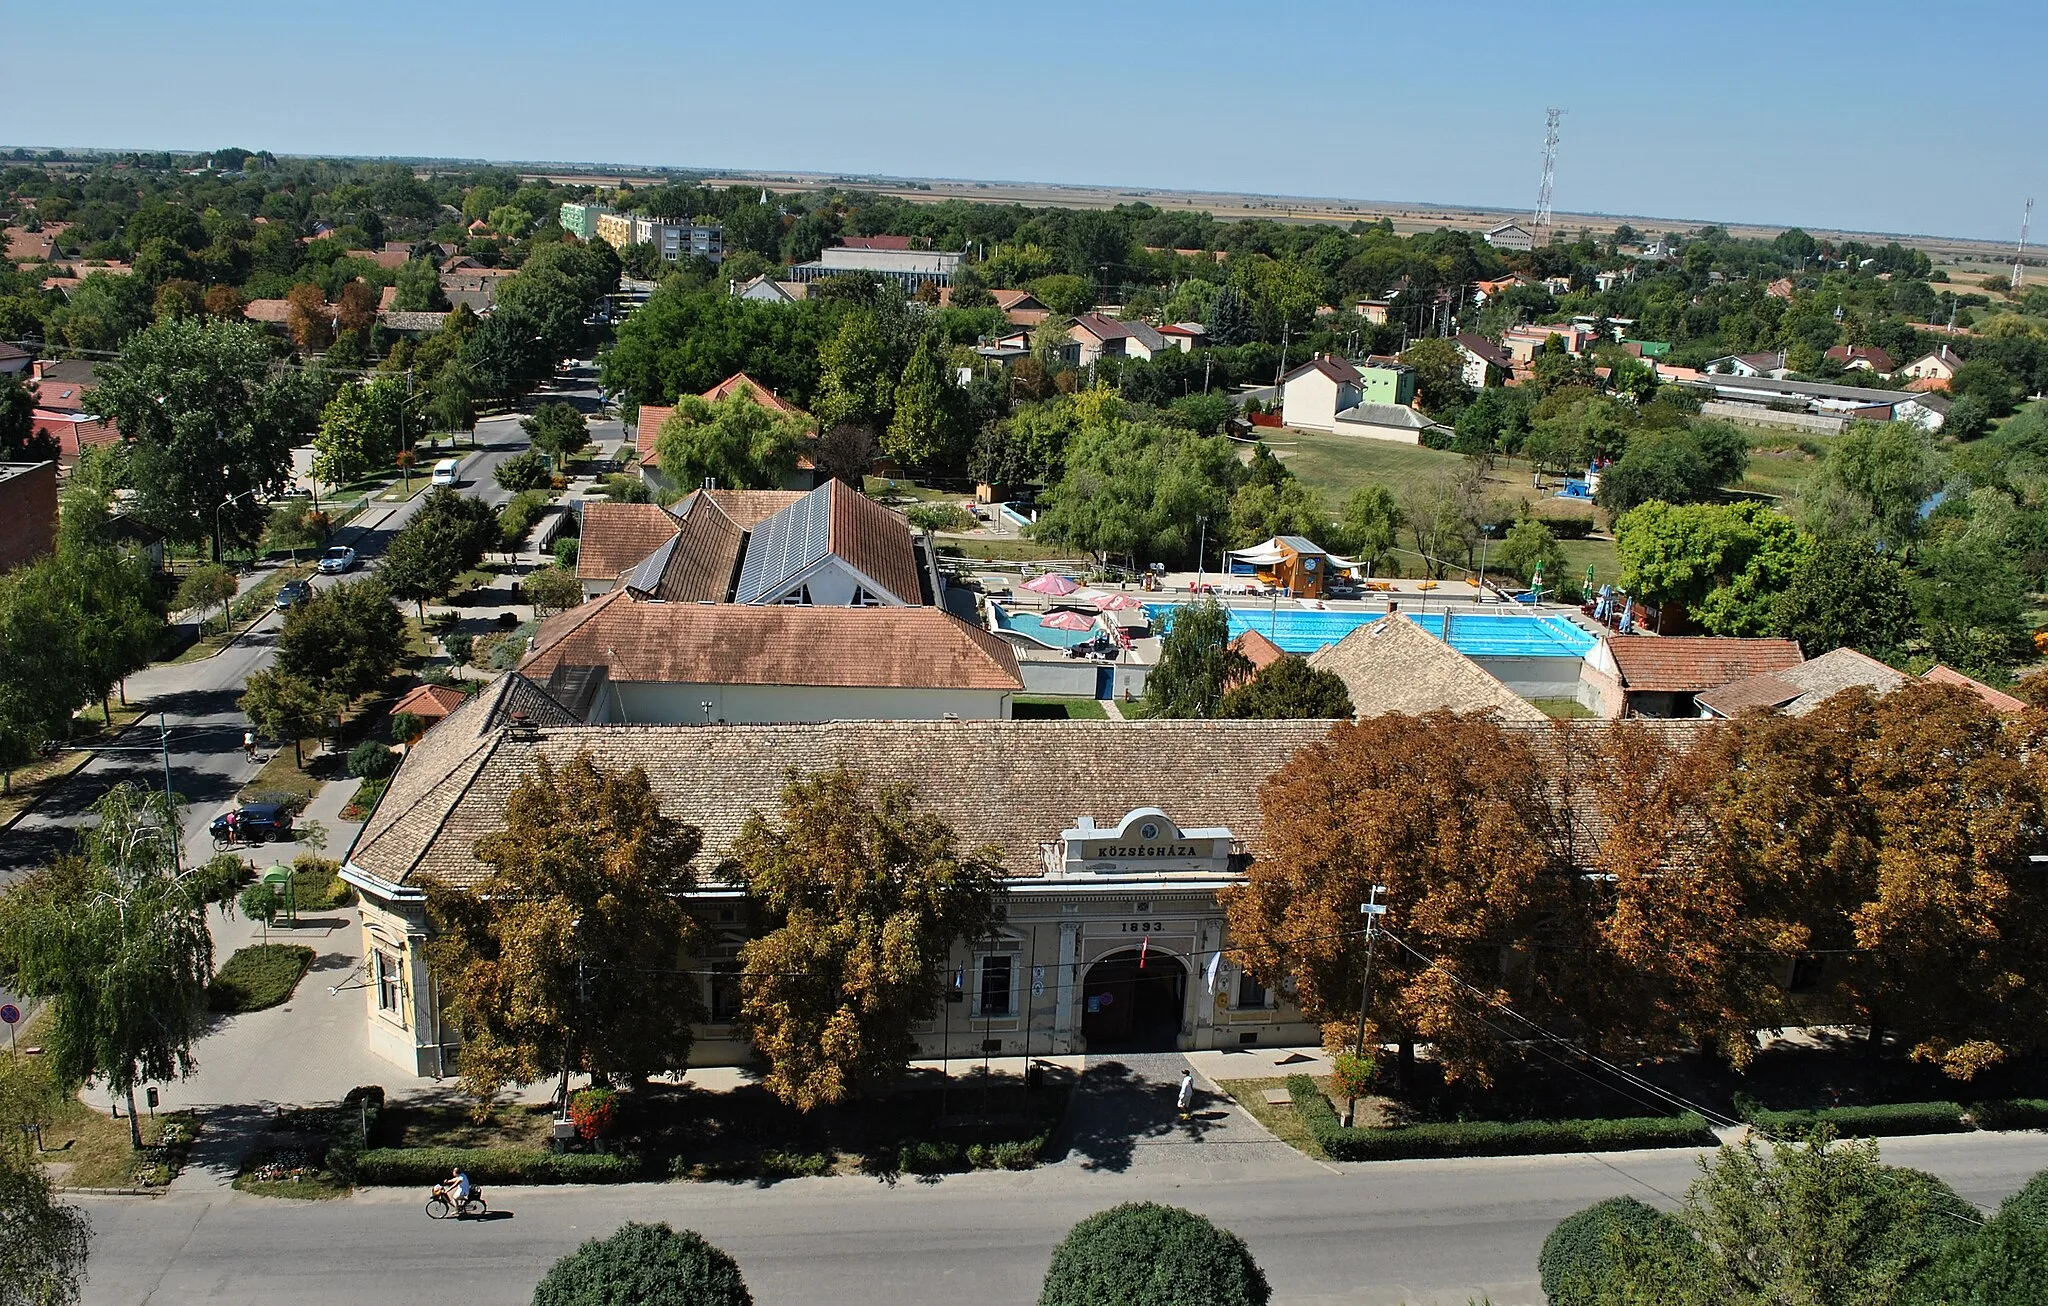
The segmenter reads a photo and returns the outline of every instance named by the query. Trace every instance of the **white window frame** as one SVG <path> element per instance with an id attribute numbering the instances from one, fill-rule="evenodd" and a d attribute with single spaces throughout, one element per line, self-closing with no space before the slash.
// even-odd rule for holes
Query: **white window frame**
<path id="1" fill-rule="evenodd" d="M 403 1020 L 405 999 L 403 976 L 403 960 L 382 948 L 373 948 L 373 979 L 376 989 L 378 1011 Z M 387 984 L 389 998 L 387 1002 Z"/>

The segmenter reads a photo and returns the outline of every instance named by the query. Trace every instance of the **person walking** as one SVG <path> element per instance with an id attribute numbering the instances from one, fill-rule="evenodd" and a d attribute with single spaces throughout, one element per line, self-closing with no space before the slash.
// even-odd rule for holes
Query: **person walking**
<path id="1" fill-rule="evenodd" d="M 242 742 L 246 759 L 252 762 L 256 760 L 257 752 L 257 738 L 252 729 L 244 733 Z"/>
<path id="2" fill-rule="evenodd" d="M 1190 1115 L 1194 1101 L 1195 1089 L 1192 1069 L 1184 1070 L 1177 1097 L 1177 1108 L 1179 1116 L 1184 1119 Z"/>

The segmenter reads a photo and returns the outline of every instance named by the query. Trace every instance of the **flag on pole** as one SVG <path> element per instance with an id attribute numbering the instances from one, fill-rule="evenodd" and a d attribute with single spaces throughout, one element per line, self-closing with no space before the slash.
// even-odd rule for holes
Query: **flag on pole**
<path id="1" fill-rule="evenodd" d="M 1141 952 L 1139 965 L 1141 970 L 1145 967 L 1147 954 L 1149 946 L 1149 936 L 1141 940 Z"/>
<path id="2" fill-rule="evenodd" d="M 1213 956 L 1208 968 L 1207 979 L 1207 985 L 1212 995 L 1221 991 L 1220 987 L 1222 951 L 1218 950 Z"/>

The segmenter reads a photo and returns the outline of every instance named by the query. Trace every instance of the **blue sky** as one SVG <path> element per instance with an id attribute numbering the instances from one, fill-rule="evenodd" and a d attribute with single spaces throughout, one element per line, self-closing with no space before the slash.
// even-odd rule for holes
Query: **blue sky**
<path id="1" fill-rule="evenodd" d="M 1536 198 L 1544 107 L 1566 108 L 1555 191 L 1558 209 L 2012 239 L 2026 194 L 2048 195 L 2048 100 L 2020 58 L 2048 43 L 2048 10 L 2036 0 L 1955 0 L 1947 5 L 1728 0 L 1709 5 L 1421 2 L 1094 4 L 865 3 L 574 5 L 557 2 L 280 4 L 273 0 L 72 0 L 45 12 L 43 37 L 0 46 L 0 143 L 198 149 L 230 144 L 289 153 L 441 155 L 1093 183 L 1521 207 Z"/>

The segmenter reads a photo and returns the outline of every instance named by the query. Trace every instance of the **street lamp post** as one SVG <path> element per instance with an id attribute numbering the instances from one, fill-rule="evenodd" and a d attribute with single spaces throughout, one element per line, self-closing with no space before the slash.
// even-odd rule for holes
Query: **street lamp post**
<path id="1" fill-rule="evenodd" d="M 1487 562 L 1487 555 L 1493 523 L 1484 523 L 1482 527 L 1482 557 L 1478 585 L 1477 604 L 1483 605 L 1484 599 L 1485 574 Z"/>
<path id="2" fill-rule="evenodd" d="M 215 544 L 216 562 L 224 560 L 225 554 L 222 532 L 222 514 L 226 508 L 243 499 L 252 498 L 258 491 L 253 488 L 227 497 L 216 509 L 216 519 Z"/>

